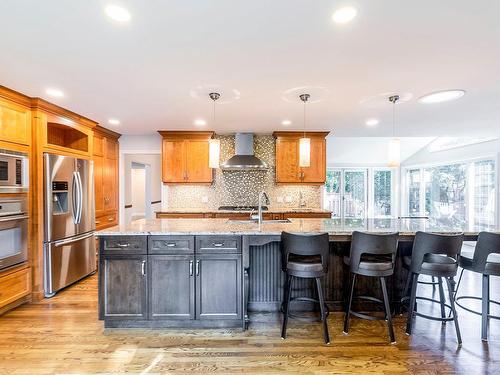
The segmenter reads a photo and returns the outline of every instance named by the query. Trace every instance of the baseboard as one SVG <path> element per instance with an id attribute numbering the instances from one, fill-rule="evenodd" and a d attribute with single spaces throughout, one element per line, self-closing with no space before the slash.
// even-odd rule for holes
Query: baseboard
<path id="1" fill-rule="evenodd" d="M 31 302 L 31 295 L 27 295 L 13 302 L 0 308 L 0 316 L 18 307 L 23 304 Z"/>

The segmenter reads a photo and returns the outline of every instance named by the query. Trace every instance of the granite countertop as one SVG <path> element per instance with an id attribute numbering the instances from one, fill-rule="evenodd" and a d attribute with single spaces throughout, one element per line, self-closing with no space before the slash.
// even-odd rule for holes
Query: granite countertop
<path id="1" fill-rule="evenodd" d="M 232 221 L 228 219 L 139 219 L 127 225 L 121 225 L 105 229 L 97 233 L 98 236 L 121 235 L 232 235 L 280 235 L 282 231 L 301 233 L 328 232 L 331 236 L 350 236 L 354 230 L 373 232 L 398 232 L 402 235 L 413 235 L 418 231 L 424 231 L 440 233 L 450 233 L 463 232 L 467 235 L 473 236 L 484 230 L 500 232 L 500 229 L 490 226 L 477 226 L 469 225 L 461 226 L 441 220 L 421 219 L 293 219 L 288 223 L 270 221 L 260 226 L 256 223 L 247 223 L 240 221 Z"/>
<path id="2" fill-rule="evenodd" d="M 177 214 L 184 213 L 246 213 L 250 214 L 252 212 L 248 210 L 221 210 L 215 209 L 211 210 L 207 209 L 169 209 L 167 210 L 157 211 L 154 213 L 173 213 Z M 264 213 L 291 213 L 295 212 L 302 213 L 332 213 L 332 211 L 324 209 L 316 208 L 268 208 L 267 210 L 263 210 Z"/>

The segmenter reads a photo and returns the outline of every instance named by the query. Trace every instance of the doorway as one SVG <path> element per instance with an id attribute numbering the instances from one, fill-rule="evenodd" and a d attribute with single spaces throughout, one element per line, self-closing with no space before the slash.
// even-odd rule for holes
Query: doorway
<path id="1" fill-rule="evenodd" d="M 350 219 L 366 218 L 367 213 L 367 169 L 331 169 L 327 171 L 327 183 L 325 187 L 325 208 L 331 210 L 333 218 Z"/>
<path id="2" fill-rule="evenodd" d="M 151 169 L 149 165 L 135 162 L 132 162 L 131 167 L 130 183 L 131 201 L 130 221 L 145 218 L 152 218 L 151 191 L 150 187 L 151 185 Z"/>

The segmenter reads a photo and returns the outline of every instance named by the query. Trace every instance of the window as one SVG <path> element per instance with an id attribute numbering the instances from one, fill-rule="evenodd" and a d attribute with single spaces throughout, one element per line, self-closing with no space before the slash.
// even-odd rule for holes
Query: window
<path id="1" fill-rule="evenodd" d="M 373 185 L 374 197 L 374 205 L 373 209 L 374 217 L 378 217 L 391 216 L 392 210 L 392 171 L 388 170 L 375 170 L 374 173 L 374 181 Z"/>
<path id="2" fill-rule="evenodd" d="M 324 207 L 332 211 L 333 217 L 348 218 L 385 217 L 396 215 L 394 205 L 395 199 L 395 185 L 394 170 L 390 169 L 364 168 L 347 168 L 345 169 L 328 169 L 326 182 L 325 184 Z"/>
<path id="3" fill-rule="evenodd" d="M 485 228 L 493 226 L 495 221 L 495 160 L 482 160 L 467 162 L 441 165 L 423 168 L 411 168 L 406 170 L 406 187 L 408 216 L 426 216 L 448 222 L 449 224 L 462 226 L 467 223 Z"/>

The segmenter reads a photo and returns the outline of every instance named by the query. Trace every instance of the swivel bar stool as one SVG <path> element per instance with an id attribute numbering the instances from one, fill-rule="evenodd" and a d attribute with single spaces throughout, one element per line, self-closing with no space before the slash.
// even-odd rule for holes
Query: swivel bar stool
<path id="1" fill-rule="evenodd" d="M 482 316 L 481 340 L 487 341 L 488 327 L 488 319 L 500 319 L 500 316 L 490 315 L 490 303 L 500 305 L 500 302 L 496 301 L 490 299 L 490 289 L 489 284 L 490 280 L 490 276 L 500 276 L 500 256 L 496 254 L 500 254 L 500 234 L 487 232 L 480 232 L 478 238 L 472 259 L 466 256 L 462 253 L 459 258 L 459 266 L 462 268 L 455 293 L 455 300 L 457 305 L 469 312 Z M 464 270 L 466 270 L 482 274 L 482 297 L 472 296 L 457 296 Z M 464 306 L 459 301 L 469 299 L 482 300 L 482 311 L 479 312 Z"/>
<path id="2" fill-rule="evenodd" d="M 317 289 L 323 332 L 324 342 L 329 345 L 330 341 L 327 323 L 327 309 L 325 303 L 323 290 L 321 284 L 321 279 L 325 277 L 328 273 L 329 253 L 329 238 L 328 233 L 316 234 L 295 234 L 282 232 L 281 236 L 282 250 L 282 268 L 286 275 L 284 294 L 283 313 L 284 313 L 281 337 L 285 340 L 290 307 L 292 286 L 292 282 L 294 278 L 302 278 L 315 279 Z M 303 300 L 314 301 L 314 300 L 298 297 L 297 300 Z"/>
<path id="3" fill-rule="evenodd" d="M 348 334 L 351 314 L 360 318 L 372 320 L 386 320 L 391 343 L 395 343 L 395 337 L 392 322 L 391 311 L 385 277 L 393 275 L 398 242 L 398 233 L 380 234 L 373 234 L 354 231 L 352 237 L 350 253 L 350 257 L 344 257 L 344 263 L 349 266 L 351 276 L 349 297 L 346 306 L 344 322 L 344 334 Z M 378 277 L 383 295 L 383 301 L 372 296 L 360 296 L 354 297 L 355 284 L 357 275 L 372 277 Z M 385 317 L 378 317 L 351 310 L 352 300 L 356 298 L 384 304 Z"/>
<path id="4" fill-rule="evenodd" d="M 428 233 L 424 232 L 417 232 L 414 240 L 410 267 L 411 291 L 407 322 L 406 333 L 411 336 L 412 331 L 413 317 L 418 316 L 437 321 L 445 322 L 453 320 L 455 324 L 458 344 L 462 343 L 458 320 L 454 302 L 452 280 L 456 276 L 458 265 L 458 257 L 460 253 L 463 241 L 463 234 L 455 234 L 449 235 Z M 440 293 L 441 297 L 439 301 L 433 299 L 416 295 L 417 289 L 418 279 L 420 275 L 425 275 L 438 278 L 440 287 Z M 425 300 L 435 303 L 439 303 L 441 308 L 441 317 L 437 317 L 421 313 L 415 310 L 415 304 L 417 299 Z M 442 278 L 446 279 L 450 303 L 449 305 L 445 303 L 444 294 L 442 287 Z M 445 313 L 445 307 L 449 308 L 452 313 L 453 317 L 447 317 Z"/>

